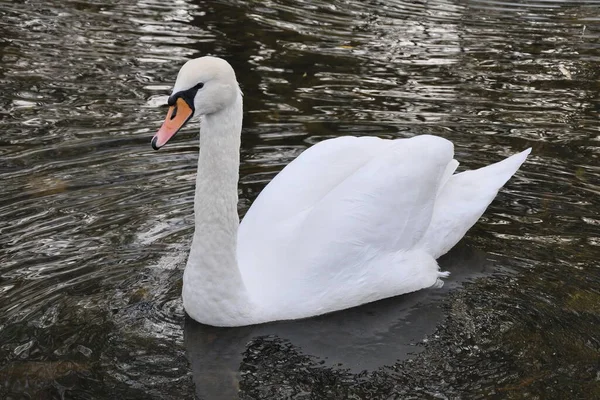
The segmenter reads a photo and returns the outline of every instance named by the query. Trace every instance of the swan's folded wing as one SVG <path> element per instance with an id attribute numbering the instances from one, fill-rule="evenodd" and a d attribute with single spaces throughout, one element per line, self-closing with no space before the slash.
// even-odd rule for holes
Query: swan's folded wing
<path id="1" fill-rule="evenodd" d="M 394 141 L 371 137 L 341 137 L 323 141 L 309 148 L 284 168 L 262 191 L 244 217 L 239 227 L 237 251 L 239 268 L 247 285 L 259 287 L 269 281 L 281 279 L 280 274 L 292 267 L 287 263 L 282 263 L 281 259 L 286 247 L 296 234 L 299 226 L 305 217 L 324 196 L 390 145 Z"/>
<path id="2" fill-rule="evenodd" d="M 319 260 L 312 260 L 307 264 L 338 265 L 350 265 L 355 262 L 364 264 L 363 252 L 371 249 L 378 253 L 390 253 L 409 250 L 419 241 L 429 226 L 437 193 L 450 165 L 454 165 L 452 143 L 442 138 L 424 135 L 408 139 L 394 141 L 392 145 L 363 166 L 327 194 L 310 212 L 305 218 L 294 237 L 295 247 L 301 252 L 312 253 Z M 296 258 L 300 258 L 302 254 L 296 254 Z"/>
<path id="3" fill-rule="evenodd" d="M 329 279 L 337 280 L 336 275 L 365 274 L 364 268 L 369 265 L 369 252 L 380 254 L 410 249 L 423 235 L 429 224 L 437 191 L 447 172 L 453 156 L 453 145 L 448 141 L 439 137 L 419 136 L 414 138 L 389 141 L 373 141 L 365 155 L 349 141 L 337 149 L 335 162 L 329 163 L 319 156 L 318 148 L 291 164 L 266 188 L 241 224 L 238 236 L 238 257 L 241 273 L 249 286 L 264 287 L 296 279 L 303 288 L 313 276 L 324 286 Z M 341 158 L 346 167 L 337 170 L 335 166 Z M 361 138 L 357 138 L 355 145 L 362 145 Z"/>

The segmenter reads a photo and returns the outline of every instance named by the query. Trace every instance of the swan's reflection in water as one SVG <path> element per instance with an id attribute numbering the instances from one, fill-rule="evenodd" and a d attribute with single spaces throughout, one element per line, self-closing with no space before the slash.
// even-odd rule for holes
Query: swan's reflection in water
<path id="1" fill-rule="evenodd" d="M 237 398 L 241 362 L 243 357 L 260 358 L 261 354 L 245 354 L 249 341 L 264 336 L 272 336 L 288 342 L 301 353 L 322 361 L 325 366 L 349 369 L 354 372 L 371 371 L 386 365 L 391 365 L 421 351 L 421 347 L 416 344 L 435 331 L 436 327 L 444 320 L 443 299 L 448 292 L 460 286 L 466 281 L 492 272 L 492 266 L 483 252 L 460 246 L 439 260 L 442 269 L 452 272 L 441 289 L 429 289 L 380 301 L 354 308 L 304 320 L 286 321 L 239 328 L 217 328 L 199 324 L 187 317 L 185 325 L 185 344 L 188 358 L 191 363 L 196 392 L 200 398 L 215 399 L 226 399 Z"/>

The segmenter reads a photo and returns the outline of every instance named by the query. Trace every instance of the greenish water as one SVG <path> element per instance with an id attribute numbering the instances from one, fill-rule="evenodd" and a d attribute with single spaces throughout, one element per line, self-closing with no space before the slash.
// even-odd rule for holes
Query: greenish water
<path id="1" fill-rule="evenodd" d="M 0 399 L 135 399 L 232 398 L 257 399 L 467 398 L 600 399 L 600 120 L 600 1 L 310 1 L 113 1 L 0 1 Z M 432 133 L 452 140 L 462 168 L 477 168 L 531 146 L 532 155 L 458 247 L 439 262 L 453 273 L 442 290 L 428 290 L 313 319 L 237 329 L 218 329 L 199 325 L 185 318 L 180 299 L 181 277 L 193 228 L 193 199 L 199 125 L 192 123 L 159 153 L 151 150 L 150 139 L 165 116 L 164 104 L 179 68 L 186 59 L 208 54 L 225 57 L 235 68 L 245 96 L 239 212 L 243 213 L 268 181 L 303 150 L 324 138 L 356 134 L 395 138 Z"/>

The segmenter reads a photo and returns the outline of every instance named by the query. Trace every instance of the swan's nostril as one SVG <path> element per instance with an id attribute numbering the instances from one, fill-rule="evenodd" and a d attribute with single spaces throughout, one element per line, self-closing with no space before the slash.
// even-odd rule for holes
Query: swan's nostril
<path id="1" fill-rule="evenodd" d="M 171 114 L 170 119 L 172 120 L 176 117 L 178 108 L 176 104 L 174 107 L 173 105 L 173 110 Z"/>

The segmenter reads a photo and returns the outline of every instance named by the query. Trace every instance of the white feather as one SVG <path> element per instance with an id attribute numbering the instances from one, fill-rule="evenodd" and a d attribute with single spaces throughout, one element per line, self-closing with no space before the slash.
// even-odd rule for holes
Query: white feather
<path id="1" fill-rule="evenodd" d="M 323 141 L 305 151 L 278 174 L 257 198 L 238 228 L 236 209 L 242 102 L 235 76 L 227 63 L 217 58 L 202 58 L 188 63 L 178 76 L 176 87 L 182 90 L 202 79 L 219 85 L 219 91 L 233 90 L 214 101 L 232 96 L 236 99 L 214 113 L 202 90 L 195 97 L 196 111 L 203 116 L 195 205 L 196 229 L 184 277 L 183 299 L 186 310 L 196 321 L 221 326 L 237 326 L 277 320 L 309 317 L 438 285 L 446 273 L 440 272 L 436 260 L 458 242 L 481 215 L 500 189 L 525 160 L 530 149 L 488 167 L 453 175 L 459 163 L 453 159 L 453 144 L 443 138 L 425 135 L 407 139 L 388 140 L 371 137 L 344 137 Z M 207 92 L 219 96 L 208 84 Z M 204 103 L 211 111 L 203 115 Z"/>

